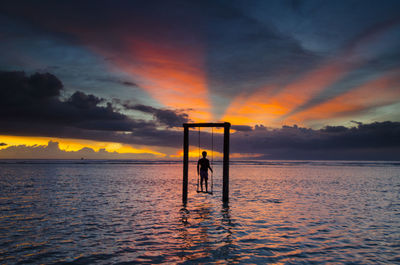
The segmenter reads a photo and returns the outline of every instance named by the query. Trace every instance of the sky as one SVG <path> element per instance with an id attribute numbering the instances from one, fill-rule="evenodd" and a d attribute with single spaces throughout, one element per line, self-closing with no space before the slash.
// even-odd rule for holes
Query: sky
<path id="1" fill-rule="evenodd" d="M 0 158 L 180 159 L 182 152 L 182 122 L 229 122 L 233 125 L 231 133 L 231 156 L 236 159 L 310 159 L 400 160 L 400 1 L 370 1 L 366 0 L 326 1 L 279 0 L 275 1 L 173 1 L 74 1 L 30 1 L 3 1 L 0 7 Z M 200 148 L 211 151 L 211 133 L 215 137 L 214 156 L 221 157 L 222 141 L 221 130 L 202 129 Z M 191 157 L 198 157 L 198 130 L 190 133 Z"/>

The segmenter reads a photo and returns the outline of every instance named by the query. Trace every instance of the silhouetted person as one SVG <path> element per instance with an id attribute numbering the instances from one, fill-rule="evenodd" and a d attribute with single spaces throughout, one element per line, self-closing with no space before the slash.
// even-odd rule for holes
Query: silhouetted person
<path id="1" fill-rule="evenodd" d="M 202 153 L 203 158 L 199 159 L 197 165 L 197 172 L 198 176 L 200 173 L 201 182 L 200 180 L 201 186 L 201 191 L 203 191 L 203 181 L 204 179 L 205 183 L 206 192 L 208 192 L 208 169 L 210 169 L 212 173 L 213 171 L 211 167 L 210 168 L 210 163 L 208 159 L 206 159 L 207 153 L 208 152 L 204 151 Z"/>

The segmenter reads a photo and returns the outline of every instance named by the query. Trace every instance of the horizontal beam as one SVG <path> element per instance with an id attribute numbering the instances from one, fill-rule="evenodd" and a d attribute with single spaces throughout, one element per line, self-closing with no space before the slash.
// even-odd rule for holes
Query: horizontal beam
<path id="1" fill-rule="evenodd" d="M 185 123 L 184 122 L 183 127 L 187 128 L 196 127 L 225 127 L 230 128 L 231 126 L 232 125 L 228 122 L 223 122 L 225 123 Z"/>

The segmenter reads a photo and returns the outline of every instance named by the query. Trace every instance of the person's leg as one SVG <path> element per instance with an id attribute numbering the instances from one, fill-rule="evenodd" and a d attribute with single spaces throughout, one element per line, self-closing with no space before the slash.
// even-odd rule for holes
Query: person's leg
<path id="1" fill-rule="evenodd" d="M 200 183 L 201 191 L 203 191 L 203 182 L 204 178 L 202 175 L 201 178 Z"/>
<path id="2" fill-rule="evenodd" d="M 208 177 L 206 177 L 205 180 L 205 187 L 207 193 L 208 191 Z"/>

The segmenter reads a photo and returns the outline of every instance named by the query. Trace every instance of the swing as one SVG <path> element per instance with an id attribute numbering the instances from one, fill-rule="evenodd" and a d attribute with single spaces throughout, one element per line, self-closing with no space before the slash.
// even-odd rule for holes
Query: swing
<path id="1" fill-rule="evenodd" d="M 211 171 L 210 181 L 211 183 L 211 187 L 210 191 L 202 191 L 199 189 L 200 185 L 200 174 L 198 174 L 197 179 L 197 187 L 196 189 L 197 193 L 207 193 L 212 195 L 213 193 L 213 171 Z M 198 160 L 200 160 L 201 149 L 200 140 L 200 127 L 198 127 Z M 211 168 L 213 168 L 213 127 L 211 127 L 212 136 L 211 139 Z"/>
<path id="2" fill-rule="evenodd" d="M 183 170 L 182 193 L 182 202 L 186 205 L 188 197 L 188 193 L 189 161 L 189 128 L 208 127 L 224 127 L 223 140 L 223 144 L 222 179 L 222 200 L 224 204 L 229 202 L 229 144 L 231 123 L 227 122 L 221 122 L 219 123 L 184 123 L 183 126 L 184 130 L 183 135 Z"/>

